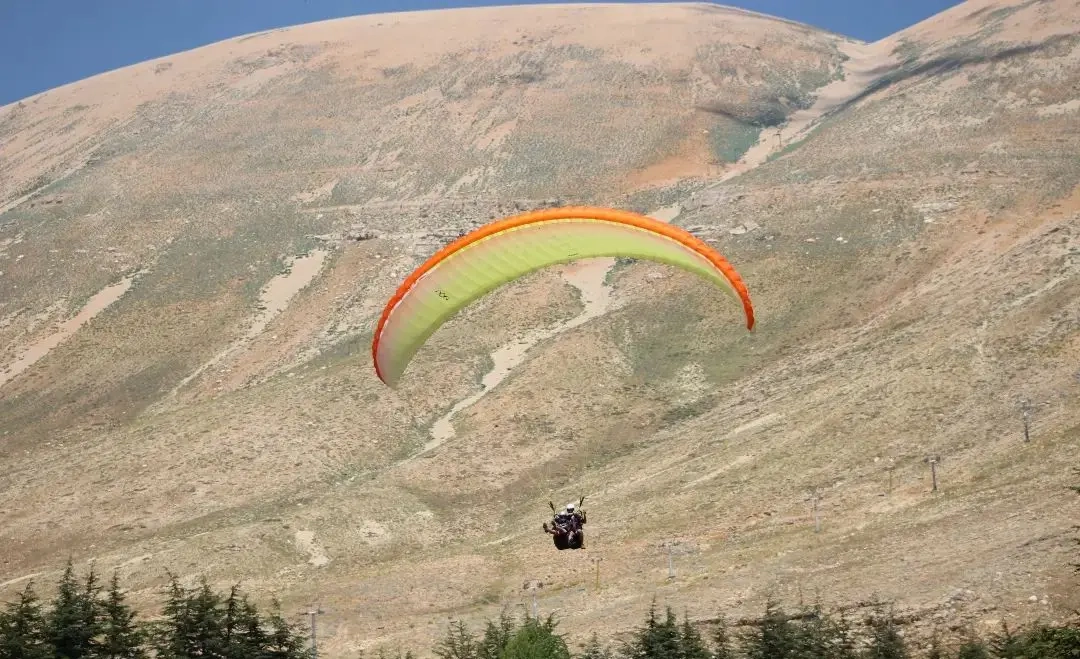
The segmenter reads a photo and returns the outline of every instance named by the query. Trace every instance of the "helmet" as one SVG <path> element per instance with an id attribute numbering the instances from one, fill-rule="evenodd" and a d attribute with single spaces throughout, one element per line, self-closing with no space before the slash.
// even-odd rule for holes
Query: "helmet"
<path id="1" fill-rule="evenodd" d="M 573 503 L 568 503 L 566 506 L 566 510 L 569 512 L 573 512 L 575 509 L 575 504 Z"/>

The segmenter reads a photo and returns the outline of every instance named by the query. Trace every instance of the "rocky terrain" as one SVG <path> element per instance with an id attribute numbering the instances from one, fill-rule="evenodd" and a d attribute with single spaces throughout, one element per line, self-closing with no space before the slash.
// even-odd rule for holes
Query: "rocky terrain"
<path id="1" fill-rule="evenodd" d="M 320 654 L 335 657 L 382 646 L 425 653 L 451 617 L 474 622 L 535 600 L 576 640 L 625 632 L 656 597 L 695 618 L 757 612 L 766 594 L 849 606 L 876 596 L 895 600 L 914 629 L 1061 617 L 1080 604 L 1072 561 L 1080 419 L 1080 9 L 1075 0 L 972 0 L 871 45 L 766 16 L 712 5 L 564 5 L 371 15 L 250 35 L 79 81 L 0 109 L 0 599 L 56 576 L 67 558 L 119 571 L 151 616 L 168 571 L 281 599 L 290 614 L 320 603 Z M 385 300 L 409 271 L 448 240 L 495 217 L 539 207 L 579 202 L 635 209 L 688 228 L 716 246 L 747 280 L 759 324 L 748 334 L 730 300 L 694 277 L 653 263 L 596 260 L 537 273 L 491 294 L 445 325 L 417 355 L 398 390 L 382 386 L 370 365 L 371 330 Z M 562 504 L 584 493 L 590 517 L 587 550 L 557 553 L 540 529 L 550 499 Z"/>

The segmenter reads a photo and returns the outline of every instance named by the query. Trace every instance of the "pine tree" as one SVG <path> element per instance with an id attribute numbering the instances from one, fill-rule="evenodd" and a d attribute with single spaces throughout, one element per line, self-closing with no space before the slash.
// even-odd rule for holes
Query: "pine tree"
<path id="1" fill-rule="evenodd" d="M 157 627 L 153 645 L 156 659 L 189 659 L 193 657 L 212 657 L 218 659 L 302 659 L 310 656 L 305 634 L 282 616 L 279 603 L 275 600 L 270 614 L 264 619 L 247 596 L 241 594 L 238 586 L 233 586 L 226 598 L 214 592 L 204 578 L 197 589 L 188 591 L 181 586 L 175 576 L 171 575 L 168 596 L 163 611 L 164 619 Z"/>
<path id="2" fill-rule="evenodd" d="M 93 656 L 97 649 L 97 638 L 101 630 L 98 621 L 98 601 L 99 589 L 93 569 L 88 573 L 84 589 L 80 588 L 74 574 L 73 561 L 69 558 L 58 586 L 58 591 L 53 601 L 52 609 L 46 617 L 46 633 L 58 659 L 80 659 Z"/>
<path id="3" fill-rule="evenodd" d="M 486 625 L 484 634 L 476 649 L 478 659 L 499 659 L 505 647 L 515 630 L 515 621 L 506 610 L 502 610 L 497 623 L 489 620 Z"/>
<path id="4" fill-rule="evenodd" d="M 681 659 L 680 635 L 676 619 L 671 609 L 667 606 L 665 619 L 662 623 L 657 618 L 654 600 L 651 605 L 644 626 L 636 630 L 629 644 L 623 649 L 623 653 L 630 659 Z"/>
<path id="5" fill-rule="evenodd" d="M 856 635 L 852 629 L 849 621 L 842 611 L 837 619 L 833 620 L 831 624 L 833 637 L 835 639 L 831 649 L 831 659 L 854 659 L 858 656 Z"/>
<path id="6" fill-rule="evenodd" d="M 0 659 L 54 659 L 56 655 L 48 639 L 46 620 L 41 610 L 41 606 L 31 582 L 24 588 L 16 602 L 8 604 L 5 611 L 0 614 Z"/>
<path id="7" fill-rule="evenodd" d="M 237 657 L 235 647 L 240 639 L 239 635 L 241 602 L 239 596 L 239 585 L 233 585 L 224 605 L 222 638 L 225 654 L 228 658 Z"/>
<path id="8" fill-rule="evenodd" d="M 288 635 L 297 636 L 302 646 L 305 642 L 294 626 L 286 625 L 289 633 L 284 635 L 280 626 L 284 621 L 276 621 L 273 613 L 268 621 L 261 618 L 257 607 L 251 603 L 248 597 L 240 592 L 240 585 L 233 585 L 220 608 L 220 646 L 223 659 L 249 659 L 260 656 L 272 648 L 291 647 L 295 644 Z M 275 609 L 279 608 L 275 600 Z M 269 625 L 270 630 L 265 629 Z"/>
<path id="9" fill-rule="evenodd" d="M 675 614 L 670 607 L 666 607 L 664 622 L 657 626 L 652 645 L 653 651 L 652 659 L 683 659 L 679 628 Z"/>
<path id="10" fill-rule="evenodd" d="M 796 646 L 792 656 L 801 659 L 849 659 L 855 656 L 850 632 L 845 620 L 837 621 L 824 611 L 820 605 L 815 605 L 815 607 L 805 612 L 797 626 L 798 632 Z"/>
<path id="11" fill-rule="evenodd" d="M 744 639 L 745 653 L 748 659 L 789 659 L 795 656 L 799 643 L 798 632 L 778 603 L 770 597 L 766 604 L 765 615 L 760 619 L 758 629 L 747 634 Z"/>
<path id="12" fill-rule="evenodd" d="M 296 631 L 293 626 L 288 623 L 281 614 L 279 603 L 275 599 L 269 619 L 270 633 L 262 651 L 257 655 L 257 659 L 302 659 L 308 656 L 303 636 Z"/>
<path id="13" fill-rule="evenodd" d="M 256 656 L 269 643 L 269 636 L 263 628 L 257 607 L 243 595 L 235 606 L 234 617 L 234 626 L 228 644 L 227 653 L 228 659 L 248 659 Z"/>
<path id="14" fill-rule="evenodd" d="M 224 639 L 224 613 L 222 597 L 211 589 L 205 578 L 203 578 L 197 591 L 190 597 L 188 602 L 190 619 L 192 623 L 191 633 L 188 639 L 188 651 L 190 655 L 216 657 L 225 656 L 227 651 Z"/>
<path id="15" fill-rule="evenodd" d="M 187 594 L 175 575 L 169 574 L 170 578 L 167 596 L 162 610 L 163 620 L 155 626 L 154 645 L 156 656 L 162 659 L 182 659 L 187 657 L 186 648 L 186 641 L 191 625 L 187 609 Z"/>
<path id="16" fill-rule="evenodd" d="M 516 630 L 508 641 L 502 655 L 502 659 L 571 659 L 570 652 L 563 638 L 554 631 L 555 624 L 554 619 L 550 617 L 543 622 L 528 616 L 522 625 Z"/>
<path id="17" fill-rule="evenodd" d="M 101 604 L 102 619 L 100 625 L 102 637 L 95 657 L 101 659 L 146 659 L 149 655 L 143 644 L 145 636 L 135 623 L 136 613 L 125 603 L 125 598 L 120 588 L 118 574 L 114 571 L 105 602 Z"/>
<path id="18" fill-rule="evenodd" d="M 88 635 L 88 656 L 95 659 L 100 650 L 100 639 L 104 629 L 102 621 L 103 611 L 101 603 L 102 588 L 98 581 L 98 577 L 93 565 L 91 565 L 84 582 L 81 601 L 82 624 Z"/>
<path id="19" fill-rule="evenodd" d="M 883 608 L 880 604 L 876 606 L 876 612 L 871 617 L 869 623 L 871 635 L 870 644 L 865 654 L 866 659 L 907 659 L 908 653 L 906 646 L 900 634 L 891 610 L 887 613 L 883 613 Z"/>
<path id="20" fill-rule="evenodd" d="M 828 640 L 826 636 L 820 609 L 816 608 L 803 611 L 801 616 L 797 617 L 798 622 L 793 624 L 796 630 L 794 647 L 791 653 L 792 659 L 824 659 L 827 655 Z"/>
<path id="21" fill-rule="evenodd" d="M 597 636 L 596 632 L 593 632 L 583 650 L 575 659 L 612 659 L 611 654 L 607 649 L 602 647 Z"/>
<path id="22" fill-rule="evenodd" d="M 736 654 L 732 639 L 729 633 L 726 617 L 721 614 L 717 619 L 712 637 L 713 645 L 713 655 L 714 659 L 735 659 Z"/>
<path id="23" fill-rule="evenodd" d="M 700 633 L 689 621 L 684 611 L 684 620 L 679 637 L 680 655 L 683 659 L 713 659 Z"/>
<path id="24" fill-rule="evenodd" d="M 436 646 L 432 652 L 440 659 L 477 659 L 478 651 L 476 639 L 461 621 L 451 622 L 451 626 L 446 635 Z"/>
<path id="25" fill-rule="evenodd" d="M 199 589 L 191 593 L 181 586 L 175 575 L 170 575 L 169 594 L 163 610 L 164 620 L 159 625 L 155 644 L 159 659 L 184 659 L 201 656 L 220 657 L 228 656 L 223 634 L 224 616 L 221 597 L 213 592 L 204 578 Z"/>

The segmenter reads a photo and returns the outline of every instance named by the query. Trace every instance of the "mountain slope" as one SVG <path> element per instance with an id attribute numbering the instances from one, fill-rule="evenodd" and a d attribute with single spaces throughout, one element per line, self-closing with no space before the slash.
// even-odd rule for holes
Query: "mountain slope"
<path id="1" fill-rule="evenodd" d="M 290 608 L 321 600 L 321 649 L 333 656 L 381 643 L 405 642 L 422 651 L 450 615 L 474 619 L 527 599 L 521 583 L 537 578 L 541 610 L 560 609 L 569 633 L 614 632 L 656 595 L 699 617 L 756 610 L 766 590 L 845 603 L 879 594 L 932 619 L 1044 616 L 1077 604 L 1066 569 L 1073 512 L 1063 486 L 1077 457 L 1080 336 L 1077 133 L 1078 13 L 1074 2 L 968 2 L 874 45 L 739 11 L 701 5 L 524 7 L 359 17 L 238 39 L 90 79 L 0 110 L 6 210 L 0 217 L 0 344 L 10 365 L 107 285 L 132 275 L 130 289 L 68 338 L 1 384 L 4 590 L 20 588 L 23 576 L 58 569 L 67 554 L 122 568 L 142 602 L 153 602 L 167 567 L 278 594 Z M 380 386 L 369 364 L 370 328 L 385 299 L 407 271 L 461 230 L 517 209 L 576 202 L 613 204 L 653 213 L 713 241 L 748 281 L 760 322 L 754 334 L 742 332 L 736 309 L 701 282 L 656 265 L 605 261 L 543 272 L 492 294 L 432 336 L 396 392 Z M 556 553 L 539 529 L 548 499 L 567 500 L 588 492 L 590 548 Z M 478 383 L 508 357 L 521 362 L 485 391 Z M 1033 402 L 1032 442 L 1023 443 L 1019 400 Z M 941 490 L 930 493 L 928 457 L 937 455 Z M 661 542 L 679 540 L 672 581 Z M 823 529 L 816 535 L 809 495 L 819 494 Z M 602 557 L 600 592 L 594 592 L 594 557 Z M 493 353 L 521 337 L 531 347 Z"/>

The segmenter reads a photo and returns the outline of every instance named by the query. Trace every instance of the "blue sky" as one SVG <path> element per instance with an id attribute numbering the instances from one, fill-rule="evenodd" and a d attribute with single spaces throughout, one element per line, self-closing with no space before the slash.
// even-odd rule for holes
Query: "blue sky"
<path id="1" fill-rule="evenodd" d="M 513 4 L 510 0 L 0 0 L 0 106 L 64 84 L 117 68 L 248 33 L 331 18 L 388 11 Z M 955 0 L 734 0 L 722 3 L 798 21 L 868 41 L 876 40 L 959 3 Z"/>

